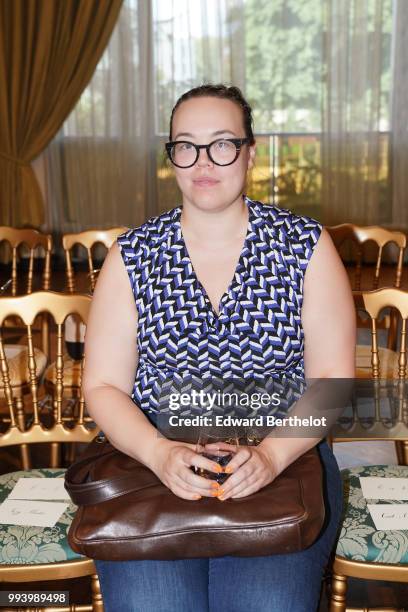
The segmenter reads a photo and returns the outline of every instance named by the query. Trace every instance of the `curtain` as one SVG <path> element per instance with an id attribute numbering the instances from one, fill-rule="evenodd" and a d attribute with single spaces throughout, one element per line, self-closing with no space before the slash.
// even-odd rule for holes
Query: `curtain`
<path id="1" fill-rule="evenodd" d="M 323 85 L 323 35 L 324 31 L 323 10 L 326 0 L 245 0 L 246 95 L 252 103 L 257 142 L 257 152 L 254 169 L 251 173 L 247 194 L 256 199 L 269 202 L 315 218 L 321 218 L 321 198 L 320 147 L 322 123 L 321 112 Z"/>
<path id="2" fill-rule="evenodd" d="M 248 195 L 315 217 L 327 224 L 346 222 L 389 225 L 404 220 L 400 195 L 392 204 L 390 162 L 401 154 L 404 107 L 405 55 L 398 58 L 397 46 L 402 45 L 407 1 L 377 0 L 183 0 L 125 0 L 116 28 L 86 91 L 46 151 L 49 196 L 46 221 L 47 231 L 62 232 L 119 225 L 137 226 L 147 218 L 177 205 L 181 201 L 171 168 L 164 157 L 163 146 L 168 136 L 168 123 L 173 103 L 186 90 L 204 82 L 223 82 L 239 85 L 253 107 L 257 140 L 257 159 L 248 186 Z M 395 49 L 394 77 L 400 81 L 395 85 L 392 151 L 389 146 L 392 81 L 391 48 Z M 393 166 L 394 193 L 403 186 L 404 162 Z M 394 41 L 393 23 L 401 23 Z M 396 5 L 401 16 L 397 21 L 392 13 Z"/>
<path id="3" fill-rule="evenodd" d="M 41 192 L 30 164 L 49 143 L 73 107 L 90 78 L 106 45 L 119 12 L 123 0 L 65 0 L 61 2 L 53 0 L 3 0 L 0 4 L 0 172 L 1 194 L 0 225 L 41 225 L 44 220 L 44 209 Z"/>
<path id="4" fill-rule="evenodd" d="M 391 11 L 391 0 L 328 0 L 326 21 L 327 27 L 325 51 L 326 73 L 326 84 L 323 109 L 322 160 L 323 203 L 323 219 L 326 224 L 349 222 L 360 224 L 375 224 L 390 223 L 391 212 L 389 187 L 387 137 L 381 133 L 381 129 L 388 126 L 389 104 L 389 86 L 386 68 L 390 66 L 390 32 L 384 31 L 385 24 L 391 24 L 391 19 L 387 19 Z"/>
<path id="5" fill-rule="evenodd" d="M 177 98 L 186 90 L 204 82 L 226 82 L 245 87 L 245 72 L 243 38 L 242 0 L 137 0 L 126 0 L 108 46 L 88 87 L 46 152 L 49 198 L 46 223 L 47 231 L 70 232 L 98 227 L 103 228 L 121 225 L 137 226 L 147 218 L 181 203 L 172 170 L 164 157 L 164 143 L 168 138 L 168 124 L 171 110 Z"/>
<path id="6" fill-rule="evenodd" d="M 246 87 L 245 70 L 245 33 L 244 0 L 179 0 L 156 0 L 154 18 L 155 48 L 155 87 L 156 95 L 158 144 L 161 149 L 169 135 L 169 120 L 172 108 L 178 97 L 191 88 L 204 83 L 221 83 L 238 86 L 245 92 Z M 162 212 L 180 203 L 181 197 L 170 166 L 161 153 L 158 166 L 157 197 L 158 212 Z"/>
<path id="7" fill-rule="evenodd" d="M 149 171 L 154 171 L 154 115 L 152 69 L 151 3 L 143 0 L 139 2 L 133 0 L 125 2 L 108 46 L 96 70 L 90 83 L 47 151 L 47 159 L 49 183 L 48 191 L 49 195 L 47 222 L 47 231 L 75 232 L 96 227 L 105 228 L 120 225 L 136 224 L 144 218 L 144 212 L 152 212 L 148 205 L 155 200 L 152 190 L 155 186 Z"/>
<path id="8" fill-rule="evenodd" d="M 392 180 L 392 221 L 396 227 L 408 228 L 408 133 L 408 105 L 407 101 L 408 87 L 408 3 L 404 0 L 396 0 L 395 14 L 394 18 L 395 30 L 393 80 L 392 110 L 391 119 L 391 147 L 390 156 Z"/>

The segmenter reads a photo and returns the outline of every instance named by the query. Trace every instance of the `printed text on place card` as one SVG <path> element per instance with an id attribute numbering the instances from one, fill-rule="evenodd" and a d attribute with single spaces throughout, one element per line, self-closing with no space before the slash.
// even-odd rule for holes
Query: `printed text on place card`
<path id="1" fill-rule="evenodd" d="M 382 477 L 360 477 L 360 482 L 362 490 L 363 496 L 368 499 L 406 500 L 408 500 L 408 478 Z"/>

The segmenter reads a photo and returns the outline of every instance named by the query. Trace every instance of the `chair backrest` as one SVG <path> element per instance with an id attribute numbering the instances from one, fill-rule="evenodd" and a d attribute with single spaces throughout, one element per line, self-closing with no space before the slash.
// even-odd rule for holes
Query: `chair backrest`
<path id="1" fill-rule="evenodd" d="M 408 386 L 406 351 L 406 330 L 408 315 L 408 292 L 395 288 L 383 288 L 375 291 L 353 292 L 356 308 L 368 314 L 371 325 L 371 346 L 360 355 L 364 371 L 356 378 L 351 405 L 331 430 L 332 441 L 339 442 L 378 440 L 407 440 L 408 436 L 407 394 Z M 396 312 L 399 319 L 398 350 L 395 354 L 388 349 L 379 346 L 377 334 L 379 318 L 382 310 L 389 308 Z M 362 346 L 357 346 L 357 359 Z"/>
<path id="2" fill-rule="evenodd" d="M 403 379 L 407 377 L 407 330 L 408 308 L 408 292 L 397 288 L 384 288 L 372 291 L 355 292 L 354 296 L 357 309 L 363 309 L 369 316 L 371 320 L 371 360 L 372 378 L 379 379 L 381 375 L 381 363 L 377 331 L 379 315 L 383 309 L 391 308 L 400 315 L 400 320 L 397 343 L 398 349 L 398 378 Z"/>
<path id="3" fill-rule="evenodd" d="M 17 263 L 18 248 L 24 244 L 29 248 L 30 254 L 26 293 L 31 294 L 33 286 L 34 264 L 34 254 L 37 247 L 42 247 L 45 252 L 45 259 L 42 288 L 47 291 L 50 287 L 51 267 L 52 235 L 43 234 L 34 229 L 21 229 L 5 226 L 0 226 L 0 242 L 7 242 L 10 246 L 12 250 L 12 264 L 11 287 L 11 293 L 13 296 L 17 295 L 18 284 Z"/>
<path id="4" fill-rule="evenodd" d="M 88 270 L 90 279 L 91 289 L 93 291 L 95 287 L 98 270 L 95 271 L 92 256 L 92 247 L 97 244 L 102 244 L 108 249 L 110 248 L 118 236 L 129 229 L 125 227 L 116 227 L 105 230 L 89 230 L 77 233 L 64 234 L 62 239 L 66 260 L 67 286 L 70 293 L 75 292 L 75 282 L 71 256 L 71 249 L 78 244 L 84 247 L 87 251 Z"/>
<path id="5" fill-rule="evenodd" d="M 394 286 L 399 288 L 401 284 L 404 251 L 407 244 L 407 237 L 403 232 L 388 230 L 378 226 L 359 226 L 351 224 L 340 224 L 342 225 L 332 226 L 326 228 L 338 249 L 345 241 L 351 241 L 357 245 L 356 267 L 355 274 L 354 290 L 361 290 L 361 281 L 363 254 L 363 244 L 371 241 L 377 245 L 378 251 L 372 287 L 372 289 L 377 289 L 379 286 L 380 273 L 384 246 L 389 243 L 393 243 L 397 245 L 398 249 L 398 258 L 395 270 Z"/>
<path id="6" fill-rule="evenodd" d="M 18 425 L 7 357 L 2 335 L 0 333 L 0 379 L 6 400 L 9 414 L 10 426 L 0 437 L 0 446 L 22 445 L 31 443 L 88 442 L 95 436 L 95 431 L 86 426 L 84 414 L 84 399 L 81 391 L 78 415 L 70 420 L 70 426 L 66 427 L 62 414 L 64 368 L 63 349 L 63 324 L 67 317 L 74 314 L 78 315 L 86 324 L 91 300 L 90 296 L 78 294 L 72 295 L 40 291 L 25 296 L 13 297 L 5 297 L 0 299 L 0 330 L 7 316 L 18 316 L 26 327 L 27 333 L 27 362 L 33 414 L 33 421 L 31 426 L 27 429 L 22 430 Z M 56 353 L 56 407 L 54 423 L 50 428 L 45 427 L 40 418 L 39 409 L 39 390 L 33 336 L 33 325 L 35 318 L 41 313 L 49 313 L 56 325 L 57 348 Z"/>

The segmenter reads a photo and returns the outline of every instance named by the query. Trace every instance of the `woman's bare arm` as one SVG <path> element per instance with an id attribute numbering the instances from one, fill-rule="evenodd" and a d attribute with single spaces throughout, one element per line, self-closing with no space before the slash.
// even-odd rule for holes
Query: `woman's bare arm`
<path id="1" fill-rule="evenodd" d="M 150 466 L 158 436 L 157 431 L 131 399 L 130 394 L 133 387 L 138 360 L 137 347 L 137 311 L 130 283 L 117 244 L 110 249 L 99 275 L 92 302 L 85 338 L 85 362 L 83 388 L 88 411 L 97 424 L 106 434 L 115 447 Z"/>
<path id="2" fill-rule="evenodd" d="M 323 229 L 306 271 L 304 283 L 304 299 L 302 311 L 302 323 L 304 331 L 304 358 L 306 379 L 353 379 L 355 374 L 356 317 L 352 294 L 346 271 L 327 231 Z M 281 471 L 318 442 L 319 438 L 266 438 L 260 446 L 273 449 L 273 454 L 278 463 L 278 470 Z M 304 396 L 307 401 L 307 391 Z"/>
<path id="3" fill-rule="evenodd" d="M 137 312 L 134 298 L 119 248 L 116 243 L 110 250 L 99 275 L 92 302 L 85 339 L 85 363 L 83 387 L 88 412 L 116 448 L 150 467 L 164 483 L 178 496 L 191 500 L 212 495 L 211 481 L 191 472 L 190 465 L 209 470 L 219 471 L 218 464 L 194 452 L 192 445 L 169 440 L 159 435 L 156 429 L 130 397 L 134 383 L 138 360 L 137 347 Z"/>
<path id="4" fill-rule="evenodd" d="M 305 375 L 307 379 L 354 378 L 355 314 L 350 285 L 343 265 L 327 232 L 323 231 L 308 266 L 305 276 L 302 318 L 305 340 L 304 358 L 305 364 Z M 242 448 L 231 461 L 228 467 L 234 472 L 225 483 L 221 499 L 244 497 L 255 492 L 273 480 L 289 465 L 320 441 L 320 437 L 303 437 L 301 432 L 294 432 L 294 428 L 287 427 L 285 436 L 285 428 L 280 428 L 279 437 L 268 436 L 256 447 L 250 449 Z M 310 416 L 328 395 L 327 386 L 316 393 L 319 383 L 311 385 L 297 403 L 290 416 L 296 415 L 302 417 Z"/>
<path id="5" fill-rule="evenodd" d="M 304 354 L 306 378 L 355 378 L 356 317 L 354 304 L 349 280 L 345 268 L 327 231 L 323 228 L 322 233 L 305 274 L 304 293 L 304 302 L 302 312 L 302 321 L 305 338 L 305 347 Z"/>

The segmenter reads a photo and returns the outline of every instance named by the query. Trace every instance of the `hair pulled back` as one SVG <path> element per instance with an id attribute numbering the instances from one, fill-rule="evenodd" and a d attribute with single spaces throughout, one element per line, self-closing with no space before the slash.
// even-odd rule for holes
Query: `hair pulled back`
<path id="1" fill-rule="evenodd" d="M 227 86 L 223 84 L 203 84 L 187 91 L 178 99 L 172 110 L 170 121 L 170 140 L 172 140 L 172 126 L 174 114 L 178 107 L 184 102 L 193 98 L 206 97 L 211 97 L 230 100 L 236 104 L 241 108 L 243 116 L 243 122 L 246 136 L 249 140 L 250 145 L 254 144 L 255 140 L 253 132 L 253 125 L 252 110 L 239 88 L 235 86 Z"/>

